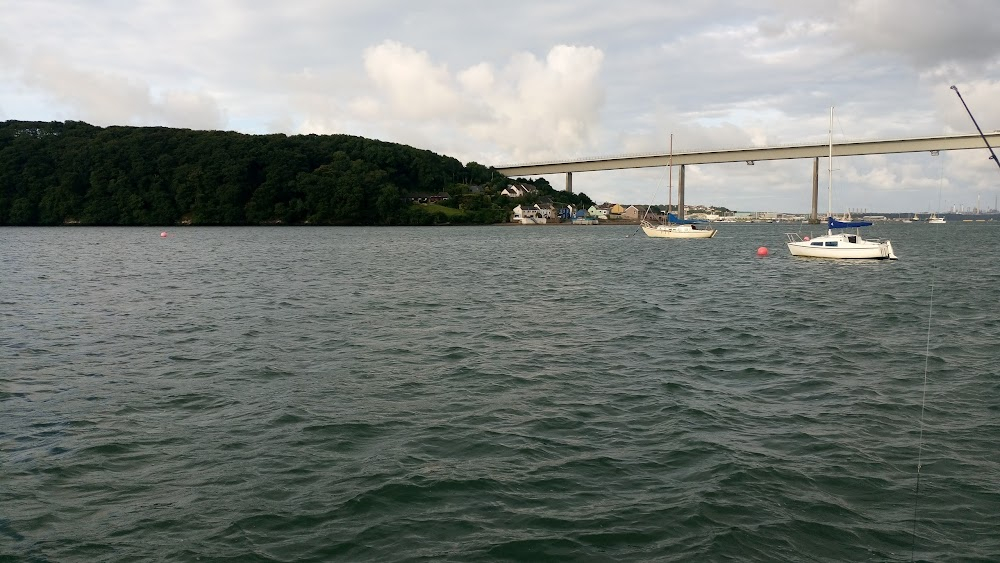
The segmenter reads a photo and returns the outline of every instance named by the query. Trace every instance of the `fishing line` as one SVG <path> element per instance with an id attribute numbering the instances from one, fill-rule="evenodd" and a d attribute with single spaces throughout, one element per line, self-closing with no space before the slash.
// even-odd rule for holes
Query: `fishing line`
<path id="1" fill-rule="evenodd" d="M 922 463 L 922 450 L 924 421 L 923 423 L 926 401 L 928 374 L 930 340 L 933 310 L 933 302 L 934 284 L 932 280 L 930 288 L 930 293 L 927 330 L 925 350 L 925 361 L 922 397 L 919 421 L 918 456 L 917 462 L 916 483 L 914 494 L 913 525 L 911 536 L 911 562 L 914 562 L 915 550 L 918 508 L 919 504 L 920 482 Z"/>
<path id="2" fill-rule="evenodd" d="M 919 422 L 918 451 L 914 494 L 911 539 L 911 563 L 914 562 L 919 508 L 922 461 L 922 453 L 925 411 L 928 380 L 931 334 L 933 314 L 934 278 L 938 270 L 934 266 L 930 283 L 930 290 L 925 349 L 925 359 L 922 394 Z M 940 175 L 939 198 L 939 208 L 940 206 L 940 192 L 944 184 L 945 154 L 938 154 Z M 941 232 L 939 228 L 934 235 L 934 249 L 940 249 Z"/>
<path id="3" fill-rule="evenodd" d="M 916 531 L 918 522 L 917 517 L 919 504 L 920 482 L 922 463 L 922 451 L 924 422 L 923 421 L 926 402 L 929 357 L 930 337 L 932 324 L 934 283 L 932 278 L 930 289 L 930 297 L 927 334 L 925 352 L 925 361 L 923 391 L 919 421 L 918 455 L 916 481 L 914 493 L 914 502 L 911 550 L 911 563 L 915 558 Z M 990 153 L 990 157 L 1000 168 L 1000 160 L 996 155 L 957 88 L 954 84 L 950 88 L 955 91 L 984 142 Z M 944 161 L 941 160 L 941 184 L 939 188 L 939 201 L 938 206 L 940 209 L 941 193 L 944 183 Z M 938 231 L 935 238 L 935 242 L 939 242 L 940 236 Z M 934 245 L 939 248 L 939 244 Z"/>

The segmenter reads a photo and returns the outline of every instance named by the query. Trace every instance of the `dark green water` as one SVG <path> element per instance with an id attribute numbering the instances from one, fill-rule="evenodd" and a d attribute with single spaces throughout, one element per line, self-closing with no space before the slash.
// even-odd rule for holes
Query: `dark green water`
<path id="1" fill-rule="evenodd" d="M 635 227 L 325 228 L 184 228 L 161 240 L 158 229 L 2 229 L 0 241 L 0 560 L 25 561 L 910 561 L 992 561 L 1000 560 L 1000 314 L 998 308 L 1000 224 L 879 224 L 872 234 L 892 239 L 899 261 L 846 263 L 790 258 L 783 244 L 786 225 L 724 225 L 713 240 L 671 241 L 632 237 Z M 772 249 L 767 258 L 754 256 L 759 245 Z M 926 372 L 922 449 L 920 420 Z M 914 495 L 920 455 L 920 495 Z"/>

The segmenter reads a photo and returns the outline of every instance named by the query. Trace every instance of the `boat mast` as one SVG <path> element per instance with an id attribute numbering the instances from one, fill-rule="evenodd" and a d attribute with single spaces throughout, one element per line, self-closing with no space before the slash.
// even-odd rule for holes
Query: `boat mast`
<path id="1" fill-rule="evenodd" d="M 671 211 L 672 203 L 672 134 L 671 132 L 669 139 L 668 173 L 668 210 L 667 208 L 668 215 Z"/>
<path id="2" fill-rule="evenodd" d="M 833 149 L 832 151 L 833 143 L 833 113 L 834 109 L 832 105 L 830 109 L 829 132 L 829 147 L 828 164 L 829 168 L 828 173 L 828 217 L 832 217 L 832 182 L 833 172 L 832 163 Z"/>

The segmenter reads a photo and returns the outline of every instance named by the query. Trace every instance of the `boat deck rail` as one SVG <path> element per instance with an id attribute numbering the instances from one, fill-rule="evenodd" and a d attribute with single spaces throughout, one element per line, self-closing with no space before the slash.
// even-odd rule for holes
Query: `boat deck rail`
<path id="1" fill-rule="evenodd" d="M 806 242 L 799 233 L 789 233 L 785 232 L 788 242 L 794 243 L 797 242 Z M 867 237 L 863 240 L 867 242 L 872 242 L 878 244 L 880 244 L 884 241 L 880 238 L 867 238 Z M 846 235 L 849 236 L 856 236 L 861 237 L 858 235 Z"/>

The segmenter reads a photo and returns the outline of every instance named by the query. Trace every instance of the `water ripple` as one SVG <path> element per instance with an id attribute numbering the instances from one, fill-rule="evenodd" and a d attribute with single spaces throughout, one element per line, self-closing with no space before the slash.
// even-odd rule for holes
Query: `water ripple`
<path id="1" fill-rule="evenodd" d="M 1000 323 L 990 309 L 1000 275 L 987 251 L 991 229 L 959 224 L 935 231 L 885 224 L 903 260 L 890 263 L 843 264 L 754 254 L 762 243 L 780 248 L 782 225 L 738 225 L 704 245 L 624 237 L 635 228 L 183 229 L 167 240 L 146 229 L 6 229 L 0 247 L 0 390 L 3 485 L 0 490 L 0 560 L 476 561 L 909 560 L 911 542 L 920 561 L 1000 560 L 995 524 L 1000 504 L 1000 423 L 995 349 Z M 921 437 L 921 493 L 914 498 L 918 445 Z M 928 402 L 922 407 L 925 368 Z"/>

